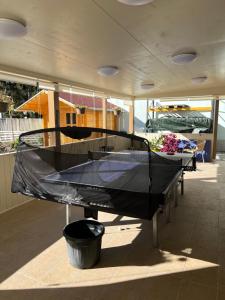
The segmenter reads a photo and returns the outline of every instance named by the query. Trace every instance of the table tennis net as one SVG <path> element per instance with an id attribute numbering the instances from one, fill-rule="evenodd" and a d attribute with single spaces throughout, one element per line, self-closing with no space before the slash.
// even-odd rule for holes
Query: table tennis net
<path id="1" fill-rule="evenodd" d="M 110 130 L 95 128 L 67 127 L 60 128 L 52 128 L 33 131 L 22 134 L 19 139 L 19 143 L 17 150 L 12 185 L 12 192 L 20 193 L 29 196 L 41 199 L 89 207 L 102 207 L 110 209 L 124 210 L 130 205 L 129 209 L 133 210 L 137 209 L 137 203 L 134 199 L 142 203 L 142 197 L 148 200 L 145 205 L 148 205 L 149 195 L 152 189 L 160 193 L 166 187 L 168 183 L 181 168 L 181 162 L 168 160 L 150 151 L 149 144 L 147 140 L 138 136 Z M 154 178 L 154 174 L 161 174 L 158 179 Z M 161 169 L 160 173 L 155 171 Z"/>

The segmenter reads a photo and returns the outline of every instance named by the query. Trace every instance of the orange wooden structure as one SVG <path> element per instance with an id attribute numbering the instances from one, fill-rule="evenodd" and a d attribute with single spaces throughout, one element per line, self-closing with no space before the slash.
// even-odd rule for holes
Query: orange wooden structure
<path id="1" fill-rule="evenodd" d="M 103 99 L 95 97 L 76 95 L 72 95 L 68 93 L 59 93 L 60 126 L 72 126 L 74 125 L 84 127 L 92 127 L 103 128 Z M 54 109 L 54 92 L 50 91 L 42 90 L 17 108 L 16 111 L 21 111 L 25 112 L 30 111 L 36 112 L 42 115 L 43 121 L 43 127 L 46 128 L 54 127 L 55 122 Z M 107 111 L 106 115 L 107 127 L 109 129 L 118 130 L 118 116 L 115 115 L 116 106 L 110 103 L 107 103 Z M 85 107 L 85 114 L 77 114 L 77 107 L 81 107 L 81 106 Z"/>

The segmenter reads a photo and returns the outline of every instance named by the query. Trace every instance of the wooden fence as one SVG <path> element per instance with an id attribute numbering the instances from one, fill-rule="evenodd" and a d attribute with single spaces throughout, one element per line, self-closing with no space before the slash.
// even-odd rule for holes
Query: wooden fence
<path id="1" fill-rule="evenodd" d="M 0 131 L 27 131 L 32 130 L 39 129 L 43 127 L 42 123 L 42 119 L 23 118 L 4 118 L 0 119 Z"/>

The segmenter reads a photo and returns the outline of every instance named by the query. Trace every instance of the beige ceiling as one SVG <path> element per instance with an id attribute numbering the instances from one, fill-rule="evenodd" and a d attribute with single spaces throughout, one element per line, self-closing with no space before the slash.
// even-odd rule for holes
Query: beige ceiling
<path id="1" fill-rule="evenodd" d="M 153 3 L 142 7 L 130 7 L 113 0 L 20 0 L 14 1 L 0 0 L 0 17 L 16 18 L 26 21 L 29 33 L 22 39 L 0 41 L 0 70 L 13 71 L 44 78 L 56 79 L 61 81 L 78 83 L 118 93 L 140 97 L 146 95 L 160 97 L 164 96 L 215 95 L 225 93 L 225 0 L 157 0 Z M 198 54 L 198 59 L 189 65 L 176 65 L 171 62 L 171 55 L 181 49 L 195 49 Z M 117 65 L 122 71 L 116 76 L 108 78 L 103 78 L 97 74 L 96 69 L 102 65 Z M 207 82 L 201 85 L 195 85 L 191 84 L 191 78 L 203 75 L 209 76 Z M 154 82 L 157 87 L 147 93 L 140 88 L 141 82 Z"/>

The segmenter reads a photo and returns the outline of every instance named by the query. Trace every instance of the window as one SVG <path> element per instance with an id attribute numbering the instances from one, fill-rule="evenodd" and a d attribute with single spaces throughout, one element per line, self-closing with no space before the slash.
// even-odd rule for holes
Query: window
<path id="1" fill-rule="evenodd" d="M 71 124 L 71 120 L 70 113 L 66 113 L 66 123 L 67 125 Z"/>
<path id="2" fill-rule="evenodd" d="M 149 132 L 154 132 L 169 131 L 177 133 L 199 133 L 201 132 L 208 133 L 212 132 L 212 104 L 211 100 L 185 99 L 184 100 L 174 101 L 160 101 L 155 100 L 149 101 L 149 105 L 148 109 L 149 113 L 147 122 L 146 123 L 146 130 Z"/>
<path id="3" fill-rule="evenodd" d="M 125 100 L 115 98 L 111 98 L 107 100 L 107 129 L 117 130 L 127 132 L 129 131 L 129 104 L 128 106 Z"/>
<path id="4" fill-rule="evenodd" d="M 72 124 L 76 124 L 76 113 L 72 113 Z"/>
<path id="5" fill-rule="evenodd" d="M 207 133 L 211 133 L 213 124 L 212 117 L 212 106 L 211 99 L 204 100 L 195 98 L 191 99 L 178 99 L 168 100 L 164 99 L 144 100 L 139 100 L 135 101 L 135 116 L 134 120 L 135 132 L 140 132 L 159 133 L 167 131 L 177 133 L 198 133 L 202 132 Z"/>
<path id="6" fill-rule="evenodd" d="M 76 124 L 76 113 L 66 113 L 66 124 L 68 125 L 72 124 Z"/>

